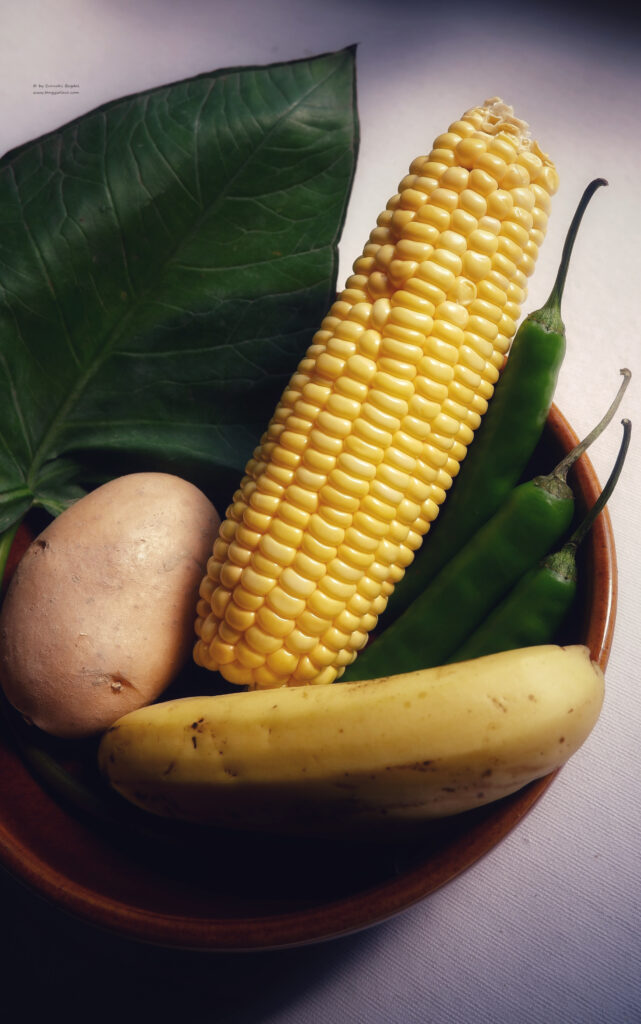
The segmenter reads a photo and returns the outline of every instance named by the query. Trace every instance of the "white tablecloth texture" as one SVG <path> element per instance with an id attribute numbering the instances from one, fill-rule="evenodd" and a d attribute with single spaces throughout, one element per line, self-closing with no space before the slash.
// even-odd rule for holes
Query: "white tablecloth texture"
<path id="1" fill-rule="evenodd" d="M 541 305 L 551 287 L 566 228 L 585 184 L 599 175 L 610 181 L 592 200 L 576 245 L 563 308 L 569 346 L 555 400 L 580 435 L 587 433 L 608 405 L 624 365 L 634 372 L 621 412 L 633 420 L 633 440 L 623 475 L 610 504 L 619 565 L 619 609 L 602 716 L 591 737 L 520 826 L 476 866 L 413 909 L 365 933 L 311 948 L 230 959 L 223 970 L 204 955 L 133 949 L 127 942 L 106 944 L 3 879 L 6 952 L 0 970 L 8 982 L 24 975 L 56 1010 L 77 994 L 95 1020 L 117 1005 L 124 1021 L 138 1019 L 147 1004 L 158 1020 L 172 1019 L 182 1008 L 193 1021 L 313 1024 L 635 1024 L 641 1021 L 641 723 L 639 510 L 641 505 L 640 405 L 641 377 L 641 55 L 639 23 L 608 2 L 597 10 L 579 4 L 405 3 L 371 0 L 61 0 L 24 0 L 19 4 L 3 3 L 0 36 L 0 152 L 27 141 L 110 99 L 220 67 L 288 60 L 356 45 L 361 141 L 357 171 L 340 248 L 339 284 L 348 275 L 376 217 L 409 165 L 453 119 L 488 96 L 501 95 L 528 122 L 559 168 L 561 184 L 525 310 Z M 616 456 L 621 432 L 612 427 L 592 449 L 592 461 L 603 482 Z M 42 80 L 79 83 L 76 95 L 34 96 L 32 85 Z"/>

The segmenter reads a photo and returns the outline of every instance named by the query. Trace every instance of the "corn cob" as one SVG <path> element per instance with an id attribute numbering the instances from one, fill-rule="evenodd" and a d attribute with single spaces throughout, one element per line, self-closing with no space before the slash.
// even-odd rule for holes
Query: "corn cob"
<path id="1" fill-rule="evenodd" d="M 291 379 L 227 511 L 207 567 L 197 608 L 195 660 L 233 683 L 258 688 L 332 682 L 354 660 L 434 520 L 485 411 L 517 325 L 526 284 L 545 233 L 550 201 L 559 181 L 553 164 L 530 137 L 528 129 L 499 98 L 468 111 L 435 141 L 431 154 L 417 158 L 382 214 L 350 276 Z"/>

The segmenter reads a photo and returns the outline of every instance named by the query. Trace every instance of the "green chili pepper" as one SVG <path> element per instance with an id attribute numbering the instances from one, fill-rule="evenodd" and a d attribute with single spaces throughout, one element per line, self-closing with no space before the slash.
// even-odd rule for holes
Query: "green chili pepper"
<path id="1" fill-rule="evenodd" d="M 529 571 L 460 648 L 449 658 L 449 662 L 458 662 L 501 651 L 553 642 L 575 599 L 578 578 L 576 558 L 577 550 L 607 502 L 618 480 L 628 449 L 631 430 L 630 420 L 623 419 L 624 434 L 618 456 L 609 478 L 600 496 L 570 538 L 559 551 L 549 555 L 536 567 Z"/>
<path id="2" fill-rule="evenodd" d="M 599 177 L 591 182 L 585 190 L 569 227 L 556 279 L 548 300 L 542 308 L 529 314 L 517 331 L 506 365 L 481 425 L 461 467 L 460 477 L 456 480 L 439 516 L 411 566 L 390 597 L 385 613 L 385 622 L 390 623 L 408 607 L 459 549 L 496 511 L 520 478 L 540 438 L 552 401 L 566 346 L 565 333 L 560 308 L 572 250 L 585 209 L 597 188 L 608 183 Z"/>
<path id="3" fill-rule="evenodd" d="M 597 426 L 567 455 L 549 475 L 536 477 L 515 487 L 501 507 L 462 548 L 407 610 L 362 652 L 342 676 L 342 681 L 351 681 L 417 670 L 443 664 L 465 641 L 525 573 L 542 559 L 567 532 L 574 513 L 574 495 L 566 480 L 569 470 L 612 419 L 630 379 L 629 370 L 623 370 L 624 380 L 613 403 Z"/>

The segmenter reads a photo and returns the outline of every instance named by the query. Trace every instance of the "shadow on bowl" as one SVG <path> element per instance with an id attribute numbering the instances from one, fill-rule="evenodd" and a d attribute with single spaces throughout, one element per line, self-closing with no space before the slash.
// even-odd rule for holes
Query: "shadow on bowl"
<path id="1" fill-rule="evenodd" d="M 536 781 L 506 799 L 453 818 L 437 821 L 415 838 L 382 845 L 252 835 L 151 821 L 140 812 L 128 809 L 122 828 L 99 820 L 55 796 L 29 772 L 3 723 L 0 732 L 0 863 L 35 892 L 80 919 L 134 940 L 168 947 L 222 952 L 284 948 L 346 935 L 387 919 L 421 900 L 464 871 L 497 845 L 523 818 L 546 790 L 557 773 Z M 615 622 L 617 587 L 616 557 L 610 520 L 606 509 L 597 520 L 579 555 L 579 598 L 558 642 L 586 644 L 603 670 L 607 665 Z M 577 443 L 577 436 L 557 408 L 553 406 L 535 461 L 527 472 L 547 471 Z M 86 743 L 68 746 L 51 740 L 48 752 L 63 760 L 67 770 L 89 788 L 102 786 L 95 768 L 95 745 Z M 584 455 L 569 476 L 577 499 L 576 519 L 593 504 L 601 489 L 590 460 Z M 13 552 L 14 565 L 25 539 L 22 533 Z"/>

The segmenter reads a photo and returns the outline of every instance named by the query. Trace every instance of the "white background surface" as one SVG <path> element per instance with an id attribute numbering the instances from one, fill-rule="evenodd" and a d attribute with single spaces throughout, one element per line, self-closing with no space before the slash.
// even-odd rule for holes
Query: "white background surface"
<path id="1" fill-rule="evenodd" d="M 298 954 L 271 954 L 238 970 L 238 999 L 219 1003 L 214 969 L 179 958 L 191 986 L 190 1020 L 309 1024 L 355 1022 L 371 1024 L 637 1024 L 641 1019 L 641 754 L 640 598 L 639 515 L 641 492 L 639 394 L 641 383 L 640 27 L 605 2 L 600 14 L 539 4 L 518 15 L 501 5 L 453 3 L 447 14 L 434 3 L 354 0 L 182 0 L 57 0 L 2 1 L 0 39 L 0 153 L 57 126 L 109 99 L 220 67 L 294 59 L 358 43 L 358 93 L 361 134 L 358 168 L 341 245 L 341 284 L 377 216 L 413 158 L 466 109 L 497 93 L 513 105 L 557 164 L 562 182 L 525 311 L 542 304 L 552 283 L 565 231 L 583 187 L 596 175 L 611 182 L 593 198 L 577 242 L 563 310 L 570 341 L 555 400 L 580 435 L 586 433 L 605 410 L 626 364 L 634 373 L 621 414 L 630 416 L 636 429 L 624 473 L 610 506 L 619 558 L 619 614 L 607 679 L 607 702 L 596 730 L 524 823 L 482 862 L 411 911 L 362 935 Z M 158 978 L 150 956 L 131 982 L 139 1010 L 152 990 L 164 987 L 168 1018 L 179 995 L 172 992 L 171 971 Z M 55 972 L 34 926 L 33 942 L 49 971 L 54 1005 L 79 984 L 88 959 Z M 613 426 L 591 451 L 600 480 L 606 479 L 621 437 Z M 33 83 L 63 81 L 80 85 L 77 96 L 33 96 Z M 19 955 L 29 959 L 28 938 Z"/>

